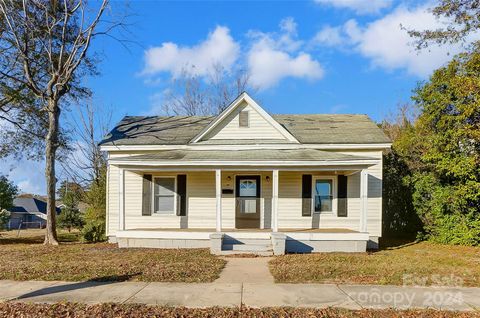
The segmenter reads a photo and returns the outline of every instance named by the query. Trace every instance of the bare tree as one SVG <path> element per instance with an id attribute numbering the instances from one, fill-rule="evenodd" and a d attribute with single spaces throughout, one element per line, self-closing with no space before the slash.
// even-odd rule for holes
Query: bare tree
<path id="1" fill-rule="evenodd" d="M 98 182 L 101 175 L 101 170 L 106 167 L 106 158 L 105 153 L 100 150 L 99 143 L 108 132 L 111 125 L 112 111 L 107 107 L 100 107 L 96 106 L 91 103 L 87 103 L 84 107 L 77 106 L 76 111 L 69 120 L 72 132 L 75 136 L 76 140 L 72 142 L 73 146 L 69 156 L 65 156 L 61 162 L 62 167 L 68 178 L 74 182 L 86 187 L 90 186 L 92 182 Z"/>
<path id="2" fill-rule="evenodd" d="M 109 35 L 115 29 L 123 25 L 122 21 L 118 22 L 103 19 L 109 0 L 104 0 L 94 9 L 88 5 L 86 0 L 54 0 L 50 1 L 36 0 L 0 0 L 0 99 L 4 105 L 2 111 L 3 117 L 20 131 L 42 140 L 46 165 L 45 170 L 47 189 L 47 229 L 44 244 L 58 245 L 55 224 L 55 192 L 56 188 L 55 163 L 58 158 L 57 149 L 67 145 L 67 138 L 62 138 L 62 128 L 60 121 L 62 111 L 67 111 L 68 102 L 89 94 L 89 90 L 81 85 L 81 79 L 86 75 L 96 74 L 96 60 L 88 53 L 93 39 L 100 35 Z M 35 129 L 31 130 L 28 124 L 33 124 Z"/>
<path id="3" fill-rule="evenodd" d="M 188 116 L 201 115 L 212 115 L 217 114 L 224 110 L 237 96 L 248 89 L 252 92 L 257 91 L 249 84 L 249 73 L 242 69 L 235 72 L 229 72 L 220 64 L 214 64 L 211 72 L 207 77 L 203 77 L 196 75 L 194 65 L 189 69 L 184 69 L 178 78 L 173 79 L 172 84 L 165 95 L 165 101 L 162 106 L 162 111 L 168 115 L 184 115 Z"/>

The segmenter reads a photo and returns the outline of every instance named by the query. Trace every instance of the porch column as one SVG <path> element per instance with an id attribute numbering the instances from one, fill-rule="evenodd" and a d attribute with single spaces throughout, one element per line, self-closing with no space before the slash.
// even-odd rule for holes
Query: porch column
<path id="1" fill-rule="evenodd" d="M 276 169 L 272 171 L 272 181 L 273 185 L 272 194 L 272 226 L 273 232 L 278 232 L 278 187 L 279 173 L 278 169 Z"/>
<path id="2" fill-rule="evenodd" d="M 368 204 L 368 173 L 367 169 L 362 169 L 361 171 L 360 186 L 360 199 L 361 203 L 360 208 L 360 232 L 367 232 L 367 226 Z"/>
<path id="3" fill-rule="evenodd" d="M 222 214 L 221 199 L 221 172 L 220 168 L 215 170 L 216 184 L 216 232 L 221 232 L 222 224 L 222 217 L 221 212 Z"/>
<path id="4" fill-rule="evenodd" d="M 124 169 L 119 169 L 118 184 L 118 191 L 119 203 L 118 201 L 119 207 L 119 215 L 118 213 L 119 219 L 119 230 L 125 230 L 125 207 L 124 188 L 125 190 L 124 181 Z"/>

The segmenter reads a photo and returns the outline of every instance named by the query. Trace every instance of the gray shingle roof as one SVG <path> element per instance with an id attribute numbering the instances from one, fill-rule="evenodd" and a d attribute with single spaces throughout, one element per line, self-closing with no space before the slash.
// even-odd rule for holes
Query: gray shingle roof
<path id="1" fill-rule="evenodd" d="M 309 144 L 313 143 L 317 144 L 333 144 L 337 143 L 346 144 L 373 143 L 389 143 L 390 141 L 380 128 L 366 115 L 342 114 L 311 114 L 309 115 L 273 115 L 273 118 L 284 127 L 302 143 Z"/>
<path id="2" fill-rule="evenodd" d="M 19 198 L 15 198 L 13 202 L 13 206 L 10 210 L 10 212 L 25 213 L 41 213 L 46 214 L 47 207 L 47 203 L 44 201 L 37 198 L 26 198 L 23 197 Z M 57 208 L 56 209 L 57 213 L 59 213 L 61 209 Z"/>
<path id="3" fill-rule="evenodd" d="M 311 149 L 277 150 L 258 150 L 246 150 L 226 151 L 204 150 L 164 150 L 153 153 L 141 155 L 118 158 L 112 160 L 125 162 L 140 161 L 147 163 L 153 161 L 213 161 L 270 161 L 274 160 L 289 161 L 332 161 L 367 160 L 373 158 L 341 154 L 341 153 Z"/>
<path id="4" fill-rule="evenodd" d="M 337 143 L 346 144 L 381 143 L 389 143 L 390 141 L 378 126 L 365 115 L 343 115 L 317 114 L 315 115 L 272 115 L 272 117 L 291 133 L 299 142 L 307 144 L 333 144 Z M 105 145 L 179 145 L 186 144 L 204 129 L 215 117 L 211 116 L 126 116 L 105 138 L 100 144 Z M 227 140 L 224 144 L 243 143 L 239 140 Z M 257 143 L 266 142 L 257 139 Z M 214 143 L 221 143 L 221 140 Z"/>

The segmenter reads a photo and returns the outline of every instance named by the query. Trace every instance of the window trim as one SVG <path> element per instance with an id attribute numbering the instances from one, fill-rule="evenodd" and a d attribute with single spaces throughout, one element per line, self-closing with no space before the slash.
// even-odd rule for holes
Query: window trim
<path id="1" fill-rule="evenodd" d="M 238 118 L 239 128 L 249 128 L 250 126 L 250 111 L 248 110 L 240 110 L 240 112 L 238 114 Z M 243 112 L 247 113 L 247 125 L 245 126 L 243 126 L 239 123 L 241 123 L 240 118 L 240 114 Z"/>
<path id="2" fill-rule="evenodd" d="M 152 176 L 152 181 L 153 179 L 152 186 L 152 204 L 151 208 L 152 212 L 151 216 L 172 216 L 172 215 L 176 216 L 177 212 L 178 195 L 177 190 L 177 176 L 175 175 L 167 175 L 165 176 Z M 170 213 L 159 213 L 155 211 L 155 197 L 156 199 L 155 190 L 155 180 L 158 179 L 163 179 L 161 178 L 168 179 L 174 179 L 174 207 L 172 212 Z"/>
<path id="3" fill-rule="evenodd" d="M 311 203 L 311 207 L 312 215 L 315 214 L 332 215 L 337 216 L 337 184 L 338 176 L 330 175 L 313 175 L 312 178 L 312 184 Z M 332 211 L 315 211 L 315 189 L 316 181 L 319 180 L 331 180 L 332 182 Z"/>

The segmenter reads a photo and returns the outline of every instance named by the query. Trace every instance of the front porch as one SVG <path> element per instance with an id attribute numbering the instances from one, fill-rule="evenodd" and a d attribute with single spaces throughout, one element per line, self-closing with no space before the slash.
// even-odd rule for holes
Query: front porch
<path id="1" fill-rule="evenodd" d="M 257 254 L 283 254 L 287 252 L 366 251 L 367 241 L 380 237 L 377 220 L 381 219 L 381 180 L 369 172 L 370 168 L 379 164 L 379 158 L 344 154 L 309 149 L 290 151 L 284 150 L 272 155 L 264 150 L 220 152 L 202 151 L 167 151 L 163 153 L 110 159 L 109 180 L 118 186 L 118 207 L 113 203 L 110 208 L 118 210 L 118 218 L 109 219 L 109 237 L 123 247 L 192 248 L 209 248 L 215 254 L 231 254 L 237 252 L 258 252 Z M 233 161 L 233 157 L 253 157 L 254 160 Z M 375 219 L 375 223 L 369 226 L 369 218 Z M 272 160 L 260 159 L 271 155 Z M 283 161 L 273 160 L 280 156 Z"/>

